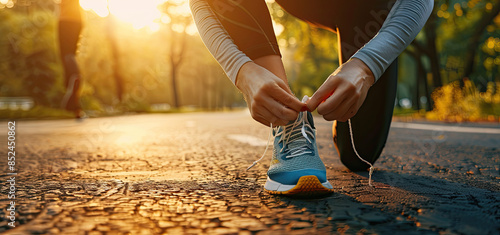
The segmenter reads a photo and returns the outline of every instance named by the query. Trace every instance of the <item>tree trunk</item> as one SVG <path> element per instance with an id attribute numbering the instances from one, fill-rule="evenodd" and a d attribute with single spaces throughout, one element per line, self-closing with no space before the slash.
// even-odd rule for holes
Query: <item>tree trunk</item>
<path id="1" fill-rule="evenodd" d="M 422 106 L 420 100 L 420 93 L 421 83 L 423 83 L 425 90 L 427 96 L 428 91 L 428 87 L 426 75 L 426 71 L 424 67 L 421 58 L 422 60 L 423 55 L 422 51 L 415 47 L 415 51 L 409 50 L 404 51 L 413 58 L 417 66 L 417 75 L 415 100 L 416 102 L 416 106 L 413 106 L 418 110 L 420 110 Z M 431 109 L 433 108 L 431 104 L 433 103 L 429 102 L 430 97 L 427 97 L 428 101 L 427 109 Z"/>
<path id="2" fill-rule="evenodd" d="M 419 69 L 418 71 L 416 85 L 415 100 L 416 106 L 416 110 L 420 110 L 421 109 L 420 96 L 420 82 L 422 73 Z M 419 63 L 418 61 L 417 63 Z"/>
<path id="3" fill-rule="evenodd" d="M 415 46 L 415 50 L 421 52 L 418 54 L 422 55 L 422 54 L 428 57 L 430 62 L 430 69 L 432 74 L 433 86 L 435 88 L 441 87 L 443 85 L 440 70 L 439 58 L 439 54 L 437 50 L 436 41 L 437 36 L 436 33 L 436 23 L 437 19 L 436 17 L 439 6 L 435 6 L 433 11 L 430 16 L 423 30 L 425 33 L 425 46 L 420 44 L 418 41 L 414 40 L 411 44 Z"/>
<path id="4" fill-rule="evenodd" d="M 430 67 L 432 75 L 433 87 L 436 88 L 443 86 L 442 80 L 440 72 L 439 55 L 436 45 L 436 37 L 437 39 L 436 30 L 436 20 L 437 22 L 436 15 L 437 15 L 434 11 L 430 16 L 424 29 L 426 37 L 426 44 L 427 50 L 422 52 L 426 53 L 430 61 Z M 437 10 L 437 7 L 433 8 Z"/>
<path id="5" fill-rule="evenodd" d="M 406 50 L 406 52 L 414 58 L 417 64 L 418 74 L 419 78 L 417 80 L 418 85 L 422 80 L 424 87 L 425 91 L 424 91 L 427 98 L 427 104 L 426 108 L 428 111 L 434 109 L 434 103 L 430 96 L 430 89 L 427 78 L 427 73 L 422 62 L 422 57 L 426 56 L 429 58 L 430 62 L 432 76 L 434 89 L 442 86 L 442 82 L 440 72 L 439 59 L 439 55 L 436 48 L 435 39 L 428 37 L 426 40 L 430 46 L 424 47 L 417 42 L 418 41 L 413 41 L 412 44 L 414 47 L 414 51 Z M 429 28 L 435 27 L 431 25 Z M 416 101 L 420 103 L 420 100 Z"/>
<path id="6" fill-rule="evenodd" d="M 427 76 L 425 76 L 424 78 L 423 76 L 424 86 L 425 93 L 427 100 L 426 111 L 431 111 L 433 109 L 434 105 L 434 103 L 431 97 L 431 95 L 428 82 Z"/>
<path id="7" fill-rule="evenodd" d="M 181 63 L 182 64 L 186 46 L 187 33 L 184 31 L 181 38 L 174 32 L 171 26 L 170 27 L 171 38 L 170 49 L 171 75 L 172 80 L 173 102 L 175 108 L 180 108 L 180 100 L 177 83 L 177 78 Z"/>
<path id="8" fill-rule="evenodd" d="M 172 81 L 171 81 L 173 96 L 173 104 L 175 108 L 179 108 L 180 107 L 179 96 L 178 98 L 177 80 L 177 73 L 178 67 L 173 60 L 175 59 L 171 58 L 171 77 Z"/>
<path id="9" fill-rule="evenodd" d="M 425 33 L 425 45 L 420 45 L 422 44 L 415 40 L 410 44 L 415 46 L 415 50 L 421 52 L 418 54 L 424 55 L 428 57 L 430 62 L 430 69 L 432 74 L 433 86 L 435 88 L 441 87 L 443 85 L 441 76 L 440 72 L 439 55 L 436 44 L 436 23 L 437 19 L 436 17 L 439 6 L 435 6 L 433 11 L 430 16 L 423 30 Z"/>

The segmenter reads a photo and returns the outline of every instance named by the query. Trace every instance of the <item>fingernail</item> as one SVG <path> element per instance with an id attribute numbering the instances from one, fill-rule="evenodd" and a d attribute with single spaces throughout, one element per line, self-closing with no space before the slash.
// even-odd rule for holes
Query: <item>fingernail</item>
<path id="1" fill-rule="evenodd" d="M 307 106 L 303 106 L 300 111 L 302 112 L 307 111 L 309 110 Z"/>

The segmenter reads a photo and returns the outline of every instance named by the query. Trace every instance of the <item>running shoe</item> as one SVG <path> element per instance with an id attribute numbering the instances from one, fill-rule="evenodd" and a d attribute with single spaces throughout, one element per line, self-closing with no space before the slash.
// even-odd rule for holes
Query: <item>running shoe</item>
<path id="1" fill-rule="evenodd" d="M 267 180 L 264 187 L 267 192 L 271 194 L 275 194 L 295 196 L 319 196 L 333 192 L 333 188 L 326 178 L 326 168 L 319 156 L 315 137 L 316 133 L 312 115 L 310 112 L 305 111 L 300 113 L 297 119 L 284 126 L 273 129 L 274 141 L 274 149 L 270 167 L 267 173 Z"/>

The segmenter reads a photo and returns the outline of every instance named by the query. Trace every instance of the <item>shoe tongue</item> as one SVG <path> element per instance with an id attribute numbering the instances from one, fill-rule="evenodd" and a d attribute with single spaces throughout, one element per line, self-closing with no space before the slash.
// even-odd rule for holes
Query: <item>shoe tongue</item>
<path id="1" fill-rule="evenodd" d="M 306 103 L 309 99 L 309 98 L 306 94 L 302 99 L 302 103 Z"/>
<path id="2" fill-rule="evenodd" d="M 313 129 L 315 129 L 312 113 L 307 111 L 306 114 L 307 114 L 306 119 L 306 121 L 310 124 Z M 309 99 L 310 98 L 306 95 L 302 98 L 302 102 L 304 103 L 308 103 L 307 102 Z M 302 116 L 302 113 L 301 114 Z"/>
<path id="3" fill-rule="evenodd" d="M 305 122 L 307 122 L 311 125 L 312 129 L 316 129 L 315 128 L 313 117 L 311 112 L 307 112 L 307 116 L 305 117 L 307 117 L 307 121 Z"/>

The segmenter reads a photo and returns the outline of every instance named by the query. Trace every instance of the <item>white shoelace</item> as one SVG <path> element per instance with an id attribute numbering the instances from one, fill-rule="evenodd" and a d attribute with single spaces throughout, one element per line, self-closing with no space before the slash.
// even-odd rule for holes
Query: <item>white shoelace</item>
<path id="1" fill-rule="evenodd" d="M 355 153 L 359 159 L 370 166 L 369 171 L 369 186 L 372 187 L 373 187 L 372 182 L 372 176 L 374 169 L 372 164 L 361 157 L 358 153 L 355 146 L 354 141 L 353 132 L 352 130 L 351 119 L 348 120 L 350 134 L 352 146 Z"/>
<path id="2" fill-rule="evenodd" d="M 348 120 L 349 130 L 350 136 L 353 149 L 357 157 L 363 162 L 370 166 L 369 171 L 369 186 L 373 188 L 372 181 L 372 176 L 374 169 L 373 165 L 369 162 L 361 157 L 357 151 L 355 146 L 352 128 L 351 119 Z M 276 137 L 283 135 L 287 135 L 286 130 L 290 130 L 287 137 L 279 141 L 284 141 L 283 148 L 279 151 L 282 152 L 289 141 L 290 137 L 294 137 L 299 133 L 297 133 L 292 136 L 293 129 L 298 125 L 298 117 L 295 122 L 284 127 L 280 132 L 276 133 Z M 312 143 L 307 134 L 311 134 L 313 136 L 311 131 L 308 130 L 310 129 L 312 130 L 310 123 L 305 122 L 307 111 L 302 112 L 302 122 L 301 133 L 306 140 L 310 143 Z M 246 170 L 248 171 L 262 160 L 267 152 L 273 131 L 273 127 L 271 122 L 270 127 L 270 131 L 267 142 L 265 150 L 261 157 L 250 166 Z M 312 153 L 307 151 L 307 146 L 302 146 L 304 147 L 297 148 L 294 152 L 290 154 L 287 158 L 291 158 L 297 156 L 299 156 L 305 153 Z M 308 97 L 305 95 L 302 101 L 303 102 L 307 101 Z M 306 130 L 306 126 L 310 128 Z"/>
<path id="3" fill-rule="evenodd" d="M 270 125 L 270 132 L 268 136 L 268 139 L 265 150 L 261 157 L 257 160 L 252 163 L 252 165 L 250 165 L 246 170 L 248 171 L 249 170 L 262 160 L 265 156 L 265 155 L 267 152 L 269 145 L 270 140 L 272 135 L 273 130 L 273 126 L 271 122 Z"/>
<path id="4" fill-rule="evenodd" d="M 312 128 L 310 123 L 305 121 L 307 113 L 306 111 L 302 113 L 301 122 L 297 121 L 301 118 L 297 118 L 295 122 L 284 126 L 282 130 L 278 131 L 279 127 L 274 138 L 282 136 L 280 142 L 283 142 L 283 146 L 280 150 L 281 153 L 289 143 L 289 141 L 298 135 L 302 134 L 302 135 L 308 142 L 312 144 L 312 142 L 308 136 L 309 133 L 313 137 Z M 292 149 L 290 153 L 286 158 L 291 158 L 302 155 L 308 153 L 312 153 L 309 147 L 305 145 Z M 246 169 L 249 170 L 264 158 L 267 152 L 273 131 L 272 122 L 269 135 L 265 150 L 261 157 L 250 166 Z M 299 133 L 292 134 L 294 129 L 302 122 L 301 132 Z"/>
<path id="5" fill-rule="evenodd" d="M 306 142 L 312 143 L 307 134 L 313 136 L 312 129 L 311 125 L 305 121 L 307 113 L 303 111 L 302 116 L 302 123 L 301 132 L 293 134 L 294 130 L 299 124 L 301 122 L 298 122 L 299 118 L 292 124 L 285 126 L 281 131 L 277 132 L 275 137 L 286 136 L 286 138 L 281 138 L 279 142 L 283 142 L 283 146 L 280 151 L 281 153 L 289 143 L 290 139 L 293 139 L 299 135 L 301 135 L 308 141 Z M 306 153 L 312 153 L 306 144 L 293 149 L 291 153 L 285 158 L 291 158 L 302 155 Z M 306 127 L 310 127 L 307 130 Z M 299 139 L 295 141 L 300 141 Z"/>

